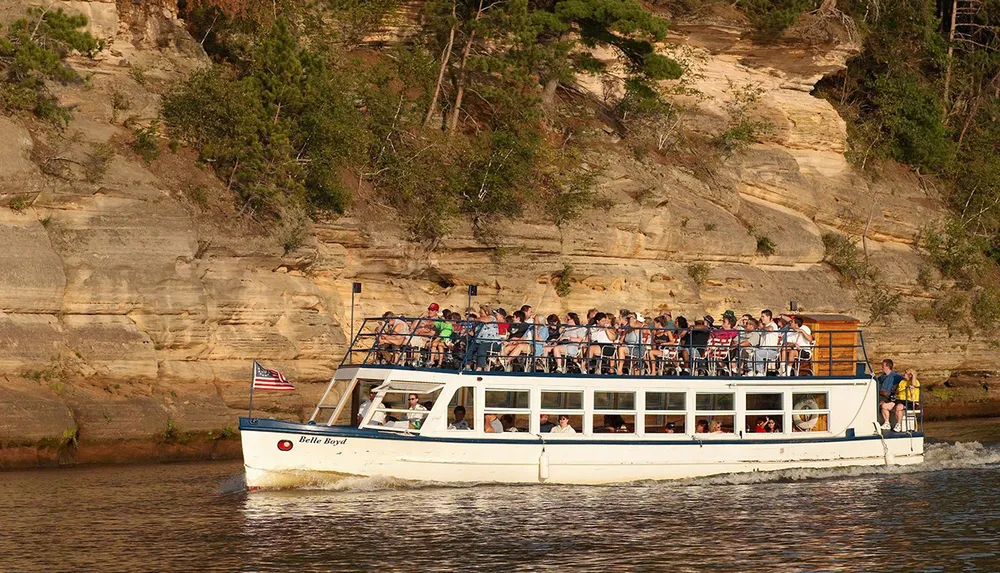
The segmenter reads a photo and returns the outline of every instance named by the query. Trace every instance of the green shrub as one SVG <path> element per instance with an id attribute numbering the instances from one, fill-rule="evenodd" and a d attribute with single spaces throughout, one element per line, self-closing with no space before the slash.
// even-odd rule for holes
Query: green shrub
<path id="1" fill-rule="evenodd" d="M 757 237 L 757 253 L 768 258 L 776 253 L 776 245 L 773 240 L 766 236 L 761 235 Z"/>
<path id="2" fill-rule="evenodd" d="M 133 152 L 140 156 L 147 165 L 160 156 L 160 152 L 158 140 L 159 136 L 157 125 L 154 123 L 144 128 L 138 127 L 132 128 L 133 138 L 129 145 Z"/>
<path id="3" fill-rule="evenodd" d="M 855 284 L 867 281 L 870 277 L 870 273 L 861 250 L 848 237 L 832 232 L 822 235 L 825 252 L 824 260 L 834 268 L 845 279 Z"/>
<path id="4" fill-rule="evenodd" d="M 952 219 L 941 225 L 931 225 L 922 229 L 920 245 L 927 252 L 932 262 L 946 278 L 970 280 L 982 274 L 986 244 L 984 240 L 969 233 L 963 224 L 956 219 Z"/>
<path id="5" fill-rule="evenodd" d="M 902 294 L 891 292 L 888 286 L 880 282 L 873 282 L 863 286 L 861 290 L 861 298 L 868 304 L 869 310 L 869 318 L 867 325 L 873 324 L 877 322 L 881 322 L 886 326 L 890 326 L 892 318 L 896 315 L 902 299 Z"/>
<path id="6" fill-rule="evenodd" d="M 818 7 L 818 2 L 814 0 L 738 0 L 737 5 L 747 12 L 752 24 L 759 33 L 766 36 L 776 36 L 796 23 L 799 17 L 804 13 Z"/>
<path id="7" fill-rule="evenodd" d="M 105 176 L 109 168 L 114 156 L 114 150 L 111 145 L 105 143 L 94 145 L 91 149 L 83 163 L 84 173 L 85 178 L 88 182 L 95 183 L 101 182 Z"/>
<path id="8" fill-rule="evenodd" d="M 687 265 L 687 273 L 694 281 L 697 286 L 701 286 L 706 283 L 711 271 L 711 267 L 707 263 L 695 262 Z"/>
<path id="9" fill-rule="evenodd" d="M 19 194 L 9 201 L 8 206 L 13 211 L 20 213 L 25 211 L 33 203 L 33 198 L 27 194 Z"/>
<path id="10" fill-rule="evenodd" d="M 564 264 L 564 267 L 558 275 L 554 288 L 557 296 L 563 298 L 569 295 L 571 291 L 571 286 L 570 279 L 572 272 L 572 266 L 568 264 Z"/>
<path id="11" fill-rule="evenodd" d="M 58 101 L 45 83 L 51 81 L 65 84 L 80 81 L 80 76 L 62 61 L 73 50 L 92 57 L 102 45 L 88 33 L 78 31 L 88 23 L 85 16 L 68 14 L 60 8 L 53 10 L 30 6 L 27 17 L 12 22 L 0 38 L 0 110 L 9 113 L 27 111 L 58 125 L 63 125 L 69 121 L 69 112 L 58 105 Z"/>
<path id="12" fill-rule="evenodd" d="M 280 19 L 261 40 L 245 65 L 230 67 L 220 65 L 194 74 L 164 95 L 162 114 L 172 135 L 196 148 L 204 161 L 211 163 L 217 174 L 251 206 L 273 214 L 285 203 L 327 211 L 343 212 L 349 198 L 340 176 L 351 158 L 357 158 L 366 141 L 352 83 L 329 68 L 320 54 L 299 45 L 285 21 Z"/>
<path id="13" fill-rule="evenodd" d="M 765 90 L 760 86 L 749 82 L 743 85 L 738 85 L 730 80 L 727 91 L 728 97 L 723 107 L 729 117 L 726 129 L 715 138 L 715 144 L 726 157 L 730 156 L 735 153 L 742 150 L 759 141 L 762 136 L 773 132 L 775 128 L 773 123 L 752 118 Z"/>
<path id="14" fill-rule="evenodd" d="M 971 313 L 974 323 L 980 328 L 985 331 L 991 331 L 1000 321 L 1000 289 L 993 285 L 988 285 L 976 293 L 972 299 L 971 308 Z"/>

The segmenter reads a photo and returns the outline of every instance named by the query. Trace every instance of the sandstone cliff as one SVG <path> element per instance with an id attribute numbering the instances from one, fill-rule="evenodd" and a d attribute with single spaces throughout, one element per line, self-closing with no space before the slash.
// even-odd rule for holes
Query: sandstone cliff
<path id="1" fill-rule="evenodd" d="M 784 307 L 793 298 L 807 311 L 848 313 L 866 319 L 869 310 L 824 261 L 823 232 L 834 230 L 865 239 L 871 256 L 894 289 L 905 295 L 903 308 L 888 327 L 877 324 L 868 329 L 870 358 L 890 357 L 922 371 L 925 384 L 941 381 L 957 370 L 998 370 L 1000 359 L 992 340 L 949 333 L 944 326 L 915 322 L 907 311 L 932 297 L 914 279 L 922 258 L 914 243 L 921 226 L 946 215 L 935 191 L 904 170 L 888 168 L 876 182 L 863 176 L 845 161 L 846 125 L 831 105 L 809 94 L 818 79 L 841 66 L 853 47 L 842 38 L 762 47 L 747 41 L 745 23 L 719 16 L 675 25 L 671 42 L 692 64 L 691 85 L 700 95 L 685 100 L 684 131 L 714 137 L 727 120 L 723 105 L 734 84 L 750 84 L 764 91 L 757 113 L 776 127 L 764 141 L 726 160 L 707 163 L 633 157 L 613 133 L 604 134 L 593 163 L 602 167 L 599 189 L 603 204 L 562 230 L 533 216 L 503 225 L 503 250 L 487 249 L 461 227 L 433 250 L 407 240 L 400 214 L 362 198 L 344 218 L 314 224 L 305 245 L 286 254 L 271 230 L 235 213 L 225 189 L 185 151 L 165 152 L 149 166 L 127 149 L 124 117 L 142 125 L 156 118 L 159 95 L 169 82 L 206 63 L 197 42 L 186 34 L 170 2 L 62 2 L 90 16 L 92 31 L 108 43 L 96 60 L 74 59 L 87 84 L 59 89 L 64 104 L 73 106 L 73 123 L 58 136 L 27 120 L 0 117 L 0 203 L 27 196 L 30 205 L 21 212 L 0 207 L 0 447 L 0 467 L 16 446 L 72 442 L 96 444 L 125 439 L 170 441 L 182 433 L 226 432 L 247 405 L 249 362 L 255 358 L 286 373 L 300 388 L 293 396 L 257 396 L 260 412 L 306 418 L 344 351 L 352 280 L 365 284 L 355 312 L 360 318 L 385 311 L 416 312 L 432 301 L 464 309 L 466 284 L 479 284 L 478 303 L 530 304 L 546 312 L 625 307 L 648 311 L 667 307 L 686 316 Z M 115 151 L 99 181 L 81 172 L 102 143 Z M 998 397 L 995 390 L 977 385 L 948 390 L 947 398 L 981 402 Z M 707 281 L 699 287 L 686 271 L 692 261 L 711 265 Z M 569 296 L 558 297 L 554 283 L 566 264 L 572 267 Z M 21 14 L 25 3 L 4 0 L 0 12 L 5 20 Z M 777 245 L 773 256 L 758 255 L 756 235 L 765 235 Z M 130 103 L 124 111 L 111 103 L 122 93 Z M 581 90 L 601 90 L 580 77 Z"/>

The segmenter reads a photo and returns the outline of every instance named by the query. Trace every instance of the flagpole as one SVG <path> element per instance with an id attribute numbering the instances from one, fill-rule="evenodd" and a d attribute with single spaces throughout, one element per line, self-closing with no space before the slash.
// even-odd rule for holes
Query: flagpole
<path id="1" fill-rule="evenodd" d="M 255 375 L 254 377 L 255 369 L 256 365 L 254 360 L 254 363 L 252 363 L 251 384 L 248 411 L 248 418 L 252 418 L 252 404 L 254 389 L 254 383 Z"/>

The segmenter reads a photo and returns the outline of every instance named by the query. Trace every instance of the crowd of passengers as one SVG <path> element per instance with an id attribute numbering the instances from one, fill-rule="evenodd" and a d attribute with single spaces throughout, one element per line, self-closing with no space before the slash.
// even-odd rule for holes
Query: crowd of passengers
<path id="1" fill-rule="evenodd" d="M 731 309 L 724 312 L 718 324 L 710 314 L 690 322 L 683 316 L 674 317 L 668 309 L 650 320 L 641 313 L 623 309 L 616 314 L 589 309 L 584 320 L 576 313 L 539 315 L 529 304 L 510 314 L 503 308 L 483 307 L 464 316 L 432 302 L 422 317 L 406 318 L 387 311 L 379 325 L 376 359 L 395 364 L 407 363 L 440 368 L 457 368 L 467 354 L 468 366 L 475 370 L 518 370 L 622 374 L 706 374 L 720 370 L 727 373 L 763 376 L 770 370 L 782 376 L 797 375 L 808 369 L 814 342 L 813 334 L 800 316 L 774 315 L 770 309 L 763 309 L 756 318 L 747 313 L 738 318 Z"/>

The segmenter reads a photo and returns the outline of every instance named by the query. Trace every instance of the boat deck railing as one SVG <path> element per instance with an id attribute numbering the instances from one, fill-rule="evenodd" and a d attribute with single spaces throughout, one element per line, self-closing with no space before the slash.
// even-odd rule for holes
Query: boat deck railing
<path id="1" fill-rule="evenodd" d="M 799 377 L 843 377 L 870 376 L 871 370 L 865 351 L 862 331 L 854 330 L 813 332 L 811 345 L 793 331 L 763 331 L 645 328 L 617 328 L 611 337 L 605 327 L 564 324 L 513 324 L 471 321 L 450 321 L 428 318 L 394 317 L 389 319 L 365 318 L 340 366 L 373 366 L 458 372 L 477 371 L 508 373 L 676 377 L 687 376 L 752 377 L 778 376 Z"/>

